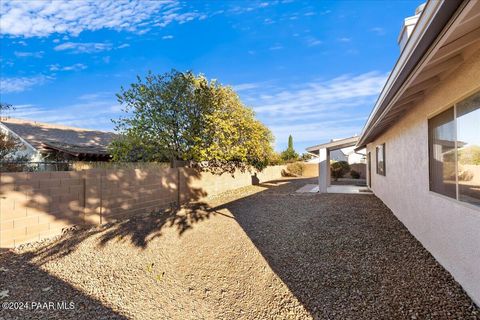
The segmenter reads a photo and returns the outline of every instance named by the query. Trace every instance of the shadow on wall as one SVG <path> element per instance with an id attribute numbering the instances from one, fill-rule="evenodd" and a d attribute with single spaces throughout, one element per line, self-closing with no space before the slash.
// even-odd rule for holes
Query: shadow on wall
<path id="1" fill-rule="evenodd" d="M 76 226 L 90 228 L 117 220 L 122 217 L 161 211 L 169 207 L 169 212 L 158 217 L 158 223 L 178 224 L 185 228 L 199 218 L 187 214 L 188 218 L 177 218 L 174 208 L 179 201 L 197 201 L 208 194 L 200 188 L 189 185 L 200 178 L 200 173 L 193 171 L 188 172 L 175 168 L 154 168 L 150 169 L 95 169 L 82 171 L 29 173 L 0 173 L 0 248 L 38 240 L 60 234 L 64 231 Z M 144 241 L 135 236 L 135 243 L 141 246 Z M 180 179 L 180 194 L 178 191 L 178 183 Z M 150 232 L 155 232 L 152 226 Z M 130 231 L 125 228 L 124 233 Z"/>
<path id="2" fill-rule="evenodd" d="M 25 265 L 42 263 L 69 254 L 84 240 L 100 232 L 99 245 L 104 246 L 113 240 L 129 241 L 138 249 L 146 248 L 152 239 L 160 237 L 164 227 L 176 228 L 180 236 L 195 224 L 220 214 L 222 210 L 228 210 L 268 263 L 270 267 L 314 318 L 407 318 L 411 317 L 410 309 L 422 319 L 435 312 L 441 317 L 449 318 L 446 313 L 455 308 L 466 313 L 474 308 L 462 290 L 451 277 L 378 199 L 369 195 L 299 194 L 294 191 L 308 183 L 315 183 L 316 179 L 294 179 L 271 181 L 259 184 L 261 191 L 212 207 L 202 202 L 185 206 L 178 210 L 171 209 L 161 212 L 110 223 L 97 230 L 74 234 L 36 252 L 22 254 Z M 446 299 L 453 291 L 456 299 Z M 14 281 L 24 281 L 19 278 Z"/>
<path id="3" fill-rule="evenodd" d="M 238 173 L 234 179 L 231 175 L 218 176 L 187 168 L 157 168 L 135 169 L 94 169 L 82 171 L 30 173 L 1 173 L 0 198 L 0 247 L 7 247 L 58 235 L 70 229 L 89 229 L 89 232 L 81 232 L 75 237 L 56 242 L 51 246 L 40 249 L 37 254 L 43 263 L 66 255 L 75 250 L 85 239 L 102 232 L 100 246 L 114 240 L 127 241 L 140 248 L 145 248 L 149 241 L 161 236 L 163 226 L 176 227 L 181 235 L 195 224 L 209 218 L 213 213 L 207 205 L 200 201 L 208 195 L 214 195 L 227 190 L 258 183 L 262 180 L 270 180 L 272 176 L 278 177 L 282 167 L 267 168 L 263 173 Z M 180 208 L 177 203 L 183 204 Z M 126 217 L 131 219 L 120 220 Z"/>

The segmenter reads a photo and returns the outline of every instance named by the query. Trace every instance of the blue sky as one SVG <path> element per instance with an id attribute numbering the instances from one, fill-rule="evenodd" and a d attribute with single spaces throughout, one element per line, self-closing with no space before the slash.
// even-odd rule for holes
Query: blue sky
<path id="1" fill-rule="evenodd" d="M 91 1 L 0 1 L 1 101 L 13 104 L 17 109 L 11 116 L 96 129 L 111 130 L 113 126 L 110 120 L 122 114 L 115 97 L 121 85 L 127 86 L 149 70 L 160 74 L 174 68 L 202 73 L 236 89 L 243 101 L 255 110 L 258 118 L 271 128 L 276 138 L 276 150 L 285 149 L 288 135 L 293 134 L 296 151 L 303 152 L 305 147 L 338 138 L 359 134 L 382 87 L 399 54 L 397 38 L 404 18 L 412 15 L 421 1 L 246 1 Z"/>

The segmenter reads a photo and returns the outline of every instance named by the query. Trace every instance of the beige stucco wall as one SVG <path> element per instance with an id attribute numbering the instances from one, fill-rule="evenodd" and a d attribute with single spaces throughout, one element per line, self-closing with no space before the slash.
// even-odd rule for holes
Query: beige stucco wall
<path id="1" fill-rule="evenodd" d="M 480 51 L 478 51 L 435 89 L 407 115 L 367 147 L 372 156 L 372 188 L 375 193 L 394 213 L 410 231 L 454 277 L 474 300 L 480 306 L 480 208 L 469 205 L 441 196 L 429 191 L 428 149 L 428 118 L 456 102 L 480 89 Z M 386 142 L 386 176 L 377 175 L 375 171 L 375 146 Z"/>
<path id="2" fill-rule="evenodd" d="M 304 169 L 302 173 L 302 176 L 307 178 L 318 177 L 319 173 L 319 168 L 318 163 L 304 163 Z"/>

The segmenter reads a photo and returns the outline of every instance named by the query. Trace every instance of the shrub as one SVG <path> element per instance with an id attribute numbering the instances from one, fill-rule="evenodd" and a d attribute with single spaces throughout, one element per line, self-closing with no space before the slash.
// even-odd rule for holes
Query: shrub
<path id="1" fill-rule="evenodd" d="M 289 173 L 293 176 L 302 176 L 305 166 L 303 163 L 296 162 L 294 163 L 289 163 L 286 168 L 288 173 Z"/>
<path id="2" fill-rule="evenodd" d="M 360 173 L 354 170 L 351 170 L 350 172 L 350 176 L 354 179 L 359 179 L 361 175 L 360 174 Z"/>
<path id="3" fill-rule="evenodd" d="M 473 146 L 466 147 L 458 151 L 458 159 L 461 164 L 480 165 L 480 146 L 472 145 Z"/>
<path id="4" fill-rule="evenodd" d="M 337 162 L 333 162 L 331 165 L 331 175 L 334 179 L 336 181 L 340 178 L 341 178 L 347 173 L 350 171 L 350 167 L 347 161 L 339 161 Z"/>
<path id="5" fill-rule="evenodd" d="M 268 163 L 270 165 L 280 165 L 285 164 L 285 161 L 282 159 L 280 154 L 276 152 L 274 152 L 269 156 Z"/>
<path id="6" fill-rule="evenodd" d="M 307 161 L 313 158 L 313 155 L 309 153 L 303 153 L 300 158 L 301 160 L 306 161 Z"/>
<path id="7" fill-rule="evenodd" d="M 465 170 L 460 173 L 458 179 L 461 181 L 470 181 L 474 178 L 474 174 L 470 171 L 469 170 Z"/>

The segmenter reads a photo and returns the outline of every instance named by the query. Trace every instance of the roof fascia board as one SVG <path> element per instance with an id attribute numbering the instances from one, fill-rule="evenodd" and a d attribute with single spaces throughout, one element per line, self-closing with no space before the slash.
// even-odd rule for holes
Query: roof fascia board
<path id="1" fill-rule="evenodd" d="M 435 40 L 461 4 L 464 0 L 447 0 L 435 1 L 429 0 L 420 16 L 413 32 L 389 76 L 363 129 L 357 146 L 364 146 L 366 139 L 374 127 L 377 121 L 388 105 L 398 92 L 406 80 Z M 444 11 L 444 16 L 438 13 Z M 453 13 L 448 16 L 448 12 Z"/>
<path id="2" fill-rule="evenodd" d="M 340 149 L 345 147 L 354 146 L 358 141 L 358 137 L 356 136 L 354 137 L 353 137 L 337 140 L 322 144 L 317 145 L 310 147 L 305 148 L 308 152 L 315 151 L 316 151 L 323 148 L 330 148 L 335 147 L 333 148 Z M 337 147 L 341 146 L 340 147 L 340 148 Z"/>

